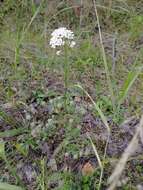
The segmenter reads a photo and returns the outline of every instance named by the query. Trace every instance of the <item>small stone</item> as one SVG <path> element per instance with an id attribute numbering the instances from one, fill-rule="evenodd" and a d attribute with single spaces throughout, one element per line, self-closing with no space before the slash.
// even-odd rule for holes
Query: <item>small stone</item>
<path id="1" fill-rule="evenodd" d="M 48 164 L 48 165 L 52 170 L 53 171 L 57 171 L 57 167 L 56 160 L 54 159 L 50 159 L 50 160 Z"/>
<path id="2" fill-rule="evenodd" d="M 79 152 L 79 156 L 82 157 L 83 155 L 83 150 L 82 150 Z"/>
<path id="3" fill-rule="evenodd" d="M 32 130 L 31 133 L 32 136 L 35 137 L 39 136 L 41 131 L 41 125 L 39 125 L 35 127 L 36 128 Z"/>
<path id="4" fill-rule="evenodd" d="M 74 154 L 73 157 L 74 160 L 78 159 L 78 154 Z"/>
<path id="5" fill-rule="evenodd" d="M 33 107 L 35 106 L 31 105 L 30 108 L 31 113 L 34 114 L 38 111 Z"/>
<path id="6" fill-rule="evenodd" d="M 50 115 L 53 111 L 53 107 L 50 103 L 47 107 L 47 110 Z"/>
<path id="7" fill-rule="evenodd" d="M 36 122 L 31 122 L 30 125 L 31 128 L 34 128 L 36 124 L 34 123 Z"/>
<path id="8" fill-rule="evenodd" d="M 65 157 L 69 157 L 69 153 L 67 151 L 65 154 Z"/>
<path id="9" fill-rule="evenodd" d="M 50 156 L 50 148 L 47 142 L 45 142 L 45 143 L 41 145 L 41 147 L 42 153 L 48 155 L 46 156 Z"/>
<path id="10" fill-rule="evenodd" d="M 31 119 L 31 115 L 30 114 L 26 114 L 26 120 L 30 121 L 29 120 Z"/>
<path id="11" fill-rule="evenodd" d="M 9 103 L 4 104 L 1 106 L 5 109 L 9 109 L 13 107 L 13 104 L 9 102 Z"/>
<path id="12" fill-rule="evenodd" d="M 91 150 L 88 146 L 85 150 L 84 154 L 85 156 L 89 156 L 91 154 Z"/>
<path id="13" fill-rule="evenodd" d="M 75 121 L 72 119 L 73 118 L 69 119 L 69 123 L 71 123 L 71 124 Z"/>
<path id="14" fill-rule="evenodd" d="M 143 185 L 139 184 L 137 186 L 137 190 L 143 190 Z"/>
<path id="15" fill-rule="evenodd" d="M 77 127 L 79 130 L 83 127 L 81 125 L 77 125 Z"/>
<path id="16" fill-rule="evenodd" d="M 10 88 L 12 89 L 12 91 L 16 93 L 17 92 L 17 88 L 15 87 Z"/>
<path id="17" fill-rule="evenodd" d="M 57 108 L 61 109 L 63 105 L 62 106 L 62 102 L 60 102 L 57 104 Z"/>

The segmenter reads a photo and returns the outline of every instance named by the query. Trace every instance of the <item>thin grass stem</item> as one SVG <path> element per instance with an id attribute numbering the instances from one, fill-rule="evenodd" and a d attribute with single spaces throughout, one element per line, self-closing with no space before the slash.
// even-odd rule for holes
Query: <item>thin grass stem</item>
<path id="1" fill-rule="evenodd" d="M 109 68 L 108 67 L 106 55 L 103 43 L 102 33 L 101 30 L 99 18 L 98 14 L 95 0 L 93 0 L 94 9 L 97 20 L 97 22 L 99 34 L 100 41 L 102 53 L 104 65 L 105 70 L 107 79 L 108 87 L 110 92 L 112 104 L 113 105 L 113 109 L 115 112 L 116 108 L 115 99 L 114 92 L 110 76 Z"/>
<path id="2" fill-rule="evenodd" d="M 103 113 L 99 107 L 86 90 L 81 87 L 83 86 L 78 85 L 74 85 L 83 91 L 91 101 L 93 104 L 95 108 L 99 114 L 102 120 L 102 121 L 106 127 L 107 129 L 108 134 L 107 139 L 105 146 L 103 158 L 102 163 L 99 156 L 99 155 L 95 146 L 93 142 L 92 141 L 91 137 L 88 134 L 88 137 L 91 143 L 96 156 L 101 170 L 99 183 L 98 188 L 98 190 L 100 190 L 102 182 L 104 170 L 105 159 L 106 157 L 108 144 L 110 139 L 110 135 L 111 133 L 110 128 L 108 124 L 107 120 Z"/>

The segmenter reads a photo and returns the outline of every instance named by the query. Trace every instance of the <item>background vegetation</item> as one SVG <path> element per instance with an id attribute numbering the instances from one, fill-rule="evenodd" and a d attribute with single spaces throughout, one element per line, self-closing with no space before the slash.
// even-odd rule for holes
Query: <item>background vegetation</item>
<path id="1" fill-rule="evenodd" d="M 143 147 L 140 141 L 142 140 L 136 132 L 142 113 L 143 97 L 142 99 L 143 85 L 142 63 L 143 53 L 143 1 L 139 0 L 116 0 L 112 1 L 98 0 L 96 1 L 88 0 L 0 0 L 0 47 L 0 189 L 5 190 L 19 190 L 23 189 L 34 190 L 46 190 L 50 189 L 69 190 L 107 189 L 110 184 L 109 176 L 112 174 L 113 170 L 134 136 L 136 133 L 139 140 L 137 149 L 132 155 L 126 154 L 127 161 L 123 168 L 122 175 L 117 181 L 116 185 L 116 189 L 134 190 L 143 188 L 143 163 L 142 155 Z M 58 57 L 49 45 L 50 35 L 53 30 L 64 26 L 73 31 L 76 37 L 76 47 L 68 52 L 68 101 L 66 107 L 64 100 L 65 89 L 64 82 L 64 72 L 65 58 L 63 54 Z M 142 122 L 139 127 L 142 128 Z"/>

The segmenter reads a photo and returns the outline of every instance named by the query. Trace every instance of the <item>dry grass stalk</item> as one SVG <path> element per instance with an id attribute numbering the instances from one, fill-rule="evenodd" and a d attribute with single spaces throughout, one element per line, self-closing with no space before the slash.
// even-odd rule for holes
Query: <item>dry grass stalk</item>
<path id="1" fill-rule="evenodd" d="M 141 134 L 143 133 L 143 115 L 142 118 L 141 118 L 139 126 L 137 126 L 136 132 L 128 146 L 125 150 L 121 157 L 121 158 L 115 168 L 112 174 L 109 178 L 108 182 L 110 185 L 108 189 L 109 190 L 113 190 L 115 189 L 118 182 L 123 171 L 124 170 L 129 157 L 135 152 L 138 147 L 139 143 L 140 135 Z"/>

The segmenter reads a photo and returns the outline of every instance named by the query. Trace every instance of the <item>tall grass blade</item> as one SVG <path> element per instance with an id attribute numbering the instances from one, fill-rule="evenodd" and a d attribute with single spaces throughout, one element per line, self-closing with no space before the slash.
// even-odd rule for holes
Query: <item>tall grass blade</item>
<path id="1" fill-rule="evenodd" d="M 101 170 L 103 169 L 102 163 L 99 155 L 96 147 L 91 138 L 89 134 L 87 132 L 87 136 L 90 141 L 91 144 L 94 152 L 96 156 L 97 160 Z"/>
<path id="2" fill-rule="evenodd" d="M 110 133 L 110 128 L 108 124 L 107 120 L 104 114 L 100 108 L 99 107 L 97 103 L 96 105 L 96 103 L 88 93 L 81 85 L 78 84 L 74 86 L 82 90 L 87 96 L 91 101 L 95 108 L 99 114 L 102 120 L 102 121 L 106 127 L 108 132 Z"/>
<path id="3" fill-rule="evenodd" d="M 120 94 L 118 100 L 118 108 L 119 110 L 120 106 L 123 102 L 127 96 L 129 91 L 136 79 L 137 79 L 143 68 L 143 67 L 136 67 L 134 70 L 130 71 L 124 83 L 122 89 L 121 87 Z"/>
<path id="4" fill-rule="evenodd" d="M 42 0 L 39 6 L 34 12 L 34 14 L 31 19 L 29 23 L 25 29 L 24 30 L 24 27 L 22 31 L 18 31 L 17 35 L 16 44 L 15 51 L 14 66 L 15 72 L 17 67 L 17 66 L 19 63 L 20 51 L 20 47 L 23 41 L 25 36 L 28 31 L 34 20 L 38 14 L 40 10 L 41 6 L 43 2 Z"/>
<path id="5" fill-rule="evenodd" d="M 30 21 L 26 28 L 24 29 L 20 42 L 22 42 L 26 33 L 27 33 L 30 27 L 37 16 L 40 11 L 42 5 L 44 0 L 42 0 L 39 6 L 35 11 L 35 12 Z"/>
<path id="6" fill-rule="evenodd" d="M 5 158 L 5 142 L 1 141 L 0 142 L 0 158 L 3 158 L 1 159 Z"/>
<path id="7" fill-rule="evenodd" d="M 91 101 L 93 104 L 95 108 L 99 114 L 101 118 L 102 122 L 103 122 L 107 129 L 108 134 L 107 139 L 105 146 L 103 158 L 103 165 L 100 159 L 99 155 L 95 146 L 93 142 L 92 141 L 92 140 L 88 134 L 87 135 L 90 141 L 93 148 L 95 154 L 97 158 L 101 171 L 99 183 L 98 188 L 98 190 L 100 190 L 103 176 L 104 168 L 104 163 L 107 151 L 108 144 L 110 139 L 110 134 L 111 134 L 109 125 L 108 124 L 106 117 L 105 117 L 103 112 L 102 111 L 96 103 L 85 89 L 83 89 L 83 87 L 78 84 L 79 85 L 75 85 L 75 87 L 77 87 L 83 91 Z"/>
<path id="8" fill-rule="evenodd" d="M 11 137 L 21 134 L 22 134 L 26 131 L 24 130 L 26 129 L 20 128 L 17 129 L 7 130 L 3 132 L 0 132 L 0 138 L 5 138 L 8 137 L 6 138 Z"/>
<path id="9" fill-rule="evenodd" d="M 0 182 L 0 190 L 24 190 L 24 189 L 18 186 L 7 184 L 9 183 L 4 183 Z"/>
<path id="10" fill-rule="evenodd" d="M 93 0 L 93 4 L 96 17 L 97 21 L 97 23 L 99 34 L 100 41 L 102 54 L 103 58 L 104 67 L 106 75 L 107 81 L 108 86 L 111 98 L 113 108 L 114 112 L 116 109 L 116 105 L 114 91 L 110 75 L 110 72 L 108 67 L 106 55 L 104 46 L 103 41 L 101 28 L 99 18 L 97 9 L 96 2 L 97 1 Z"/>

